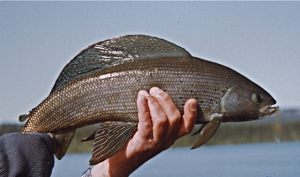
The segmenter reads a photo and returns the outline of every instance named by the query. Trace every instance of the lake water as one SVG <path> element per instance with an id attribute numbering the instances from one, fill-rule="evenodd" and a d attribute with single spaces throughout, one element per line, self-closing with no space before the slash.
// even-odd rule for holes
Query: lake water
<path id="1" fill-rule="evenodd" d="M 173 148 L 166 151 L 157 156 L 153 159 L 149 161 L 132 174 L 131 177 L 181 177 L 185 176 L 192 177 L 271 177 L 300 177 L 300 142 L 290 142 L 288 143 L 251 144 L 241 145 L 233 145 L 205 146 L 194 150 L 190 150 L 187 148 Z M 83 171 L 88 167 L 88 161 L 91 155 L 92 154 L 69 154 L 61 160 L 56 162 L 52 175 L 54 177 L 72 176 L 73 177 L 80 176 Z"/>

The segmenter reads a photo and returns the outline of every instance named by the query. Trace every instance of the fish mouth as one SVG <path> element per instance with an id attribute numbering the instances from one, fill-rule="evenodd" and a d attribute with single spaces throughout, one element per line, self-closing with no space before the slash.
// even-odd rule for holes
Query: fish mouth
<path id="1" fill-rule="evenodd" d="M 259 116 L 262 117 L 269 116 L 273 114 L 279 110 L 279 106 L 267 105 L 263 106 L 262 108 L 260 108 L 259 112 Z"/>

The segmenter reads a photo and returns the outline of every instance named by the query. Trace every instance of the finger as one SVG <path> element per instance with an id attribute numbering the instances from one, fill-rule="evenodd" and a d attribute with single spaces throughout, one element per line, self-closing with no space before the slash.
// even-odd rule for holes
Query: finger
<path id="1" fill-rule="evenodd" d="M 149 97 L 146 97 L 148 101 L 148 104 L 152 121 L 153 129 L 153 138 L 155 141 L 156 142 L 160 142 L 165 139 L 164 138 L 166 135 L 167 137 L 168 125 L 169 125 L 167 117 L 159 104 L 152 96 L 147 96 Z"/>
<path id="2" fill-rule="evenodd" d="M 170 129 L 169 135 L 172 136 L 176 136 L 181 122 L 182 117 L 180 112 L 177 108 L 171 97 L 170 97 L 168 93 L 165 92 L 157 87 L 152 87 L 149 92 L 151 96 L 155 97 L 155 98 L 158 102 L 166 115 L 168 119 L 170 126 L 169 131 Z"/>
<path id="3" fill-rule="evenodd" d="M 197 106 L 198 108 L 197 101 L 194 99 L 190 99 L 185 103 L 184 108 L 183 123 L 181 125 L 180 129 L 178 133 L 178 137 L 180 137 L 185 135 L 189 133 L 190 133 L 196 121 L 197 115 Z"/>
<path id="4" fill-rule="evenodd" d="M 138 125 L 138 129 L 137 131 L 140 137 L 144 140 L 151 139 L 153 138 L 152 129 L 152 125 L 150 113 L 147 100 L 146 97 L 150 95 L 146 92 L 147 91 L 142 90 L 140 91 L 139 91 L 137 100 L 138 118 L 139 120 Z"/>

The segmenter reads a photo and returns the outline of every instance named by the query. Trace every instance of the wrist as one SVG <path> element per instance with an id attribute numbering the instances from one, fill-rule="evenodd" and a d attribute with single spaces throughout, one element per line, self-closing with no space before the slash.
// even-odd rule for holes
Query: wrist
<path id="1" fill-rule="evenodd" d="M 106 159 L 106 160 L 95 165 L 91 168 L 91 176 L 94 177 L 128 177 L 130 173 L 127 169 L 128 168 L 124 168 L 124 166 L 122 166 L 118 165 L 118 163 L 114 163 L 112 162 L 108 159 Z"/>
<path id="2" fill-rule="evenodd" d="M 91 170 L 92 177 L 127 177 L 135 170 L 140 166 L 147 160 L 145 159 L 140 159 L 136 157 L 138 156 L 131 156 L 129 157 L 125 155 L 127 154 L 121 151 L 116 154 L 108 159 L 93 166 Z"/>
<path id="3" fill-rule="evenodd" d="M 107 158 L 106 160 L 95 165 L 91 168 L 91 177 L 112 177 L 112 174 L 109 173 L 109 166 Z"/>

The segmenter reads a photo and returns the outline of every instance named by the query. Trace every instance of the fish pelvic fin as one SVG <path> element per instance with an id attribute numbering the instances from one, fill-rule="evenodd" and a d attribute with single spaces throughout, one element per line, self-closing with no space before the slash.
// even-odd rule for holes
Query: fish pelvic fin
<path id="1" fill-rule="evenodd" d="M 95 130 L 91 135 L 82 139 L 81 142 L 90 141 L 95 139 L 96 134 L 97 130 Z"/>
<path id="2" fill-rule="evenodd" d="M 197 131 L 192 135 L 194 135 L 199 133 L 200 134 L 198 139 L 194 145 L 193 145 L 191 149 L 194 149 L 199 147 L 206 143 L 215 133 L 220 125 L 220 124 L 222 120 L 223 115 L 221 114 L 216 113 L 212 114 L 210 119 L 211 121 L 206 124 L 205 124 Z"/>
<path id="3" fill-rule="evenodd" d="M 89 162 L 91 166 L 105 160 L 113 155 L 117 152 L 128 143 L 129 140 L 133 135 L 136 131 L 137 123 L 135 122 L 105 122 L 100 124 L 100 126 L 96 131 L 94 145 L 93 143 L 92 157 Z"/>
<path id="4" fill-rule="evenodd" d="M 76 129 L 73 129 L 66 132 L 58 133 L 53 133 L 49 134 L 51 135 L 55 145 L 54 147 L 54 151 L 55 155 L 59 161 L 63 156 L 64 156 L 67 151 L 68 148 L 75 133 Z"/>

